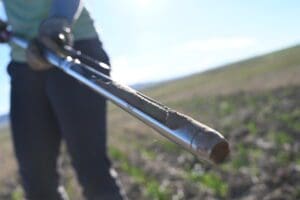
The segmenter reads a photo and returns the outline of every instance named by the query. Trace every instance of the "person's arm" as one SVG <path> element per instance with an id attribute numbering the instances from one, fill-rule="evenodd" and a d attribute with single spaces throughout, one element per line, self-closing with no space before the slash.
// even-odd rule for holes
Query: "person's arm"
<path id="1" fill-rule="evenodd" d="M 80 15 L 83 7 L 82 4 L 82 0 L 52 0 L 52 4 L 49 16 L 49 18 L 55 17 L 59 17 L 67 19 L 67 20 L 71 25 Z"/>

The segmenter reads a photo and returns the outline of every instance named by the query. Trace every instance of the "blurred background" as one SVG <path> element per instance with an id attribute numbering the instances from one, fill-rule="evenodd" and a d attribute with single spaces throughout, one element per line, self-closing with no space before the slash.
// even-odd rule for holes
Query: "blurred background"
<path id="1" fill-rule="evenodd" d="M 191 155 L 166 140 L 144 125 L 111 104 L 109 110 L 109 151 L 125 189 L 130 199 L 291 199 L 300 199 L 300 51 L 300 28 L 299 24 L 300 2 L 291 0 L 284 1 L 256 0 L 247 2 L 230 0 L 224 1 L 216 1 L 188 0 L 184 1 L 158 0 L 86 0 L 86 5 L 95 21 L 95 25 L 105 46 L 111 57 L 113 70 L 112 76 L 116 80 L 132 86 L 170 107 L 180 111 L 222 132 L 230 142 L 232 151 L 230 159 L 219 167 L 199 162 Z M 9 59 L 9 48 L 1 45 L 0 53 L 0 199 L 23 199 L 8 133 L 9 87 L 9 79 L 6 72 L 6 66 Z M 63 154 L 61 160 L 63 168 L 63 180 L 72 199 L 82 199 L 67 154 Z M 1 6 L 0 17 L 5 20 L 5 14 Z"/>

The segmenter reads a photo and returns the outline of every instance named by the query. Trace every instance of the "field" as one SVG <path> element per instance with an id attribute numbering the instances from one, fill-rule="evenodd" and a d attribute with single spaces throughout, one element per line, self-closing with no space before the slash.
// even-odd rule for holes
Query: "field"
<path id="1" fill-rule="evenodd" d="M 203 73 L 159 84 L 143 90 L 144 93 L 162 102 L 170 107 L 189 115 L 198 120 L 222 132 L 230 142 L 231 148 L 231 154 L 227 161 L 219 166 L 214 166 L 200 162 L 192 155 L 174 145 L 143 124 L 114 106 L 110 104 L 109 111 L 109 152 L 127 195 L 131 199 L 227 199 L 300 199 L 300 73 L 300 45 L 291 48 L 246 60 Z M 7 128 L 0 135 L 0 199 L 22 199 L 22 191 L 19 183 Z M 63 153 L 61 157 L 63 170 L 62 179 L 72 199 L 82 199 L 78 185 L 74 176 L 67 153 Z M 62 153 L 67 151 L 62 147 Z"/>

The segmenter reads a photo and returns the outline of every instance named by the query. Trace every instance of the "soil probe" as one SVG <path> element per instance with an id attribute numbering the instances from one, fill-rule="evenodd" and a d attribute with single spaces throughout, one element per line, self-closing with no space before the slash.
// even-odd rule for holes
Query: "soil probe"
<path id="1" fill-rule="evenodd" d="M 187 116 L 169 108 L 137 91 L 129 87 L 116 82 L 106 75 L 109 71 L 109 67 L 103 63 L 100 63 L 76 51 L 67 46 L 65 50 L 69 52 L 68 56 L 59 55 L 49 50 L 44 50 L 44 56 L 49 62 L 64 72 L 82 83 L 118 106 L 151 127 L 170 140 L 194 154 L 201 160 L 205 160 L 211 163 L 220 163 L 226 158 L 229 153 L 229 145 L 226 139 L 217 131 Z M 11 36 L 10 41 L 23 48 L 27 48 L 29 42 L 19 37 Z"/>

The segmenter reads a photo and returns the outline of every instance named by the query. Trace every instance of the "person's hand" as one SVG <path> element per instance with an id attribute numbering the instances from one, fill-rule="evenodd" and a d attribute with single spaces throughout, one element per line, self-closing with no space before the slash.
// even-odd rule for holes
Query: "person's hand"
<path id="1" fill-rule="evenodd" d="M 31 41 L 26 51 L 27 62 L 32 69 L 37 70 L 45 70 L 49 69 L 53 66 L 45 59 L 43 51 L 46 49 L 54 52 L 59 55 L 64 56 L 65 51 L 64 50 L 64 46 L 72 46 L 73 42 L 73 36 L 71 32 L 71 27 L 68 22 L 65 18 L 60 18 L 56 17 L 54 18 L 49 18 L 43 21 L 40 26 L 38 36 L 37 38 Z"/>
<path id="2" fill-rule="evenodd" d="M 5 21 L 0 20 L 0 43 L 5 43 L 9 41 L 10 34 L 8 30 L 7 29 L 7 23 L 3 22 Z"/>

